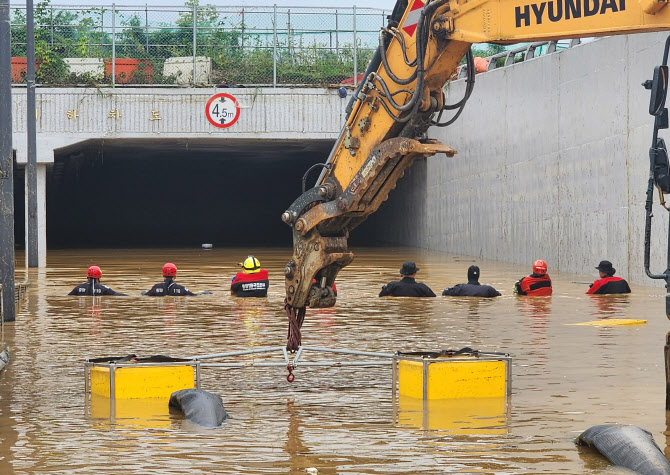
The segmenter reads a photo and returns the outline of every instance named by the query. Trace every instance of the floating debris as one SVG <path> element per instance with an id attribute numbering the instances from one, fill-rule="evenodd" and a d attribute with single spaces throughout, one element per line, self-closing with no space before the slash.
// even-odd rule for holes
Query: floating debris
<path id="1" fill-rule="evenodd" d="M 633 325 L 637 325 L 646 324 L 648 320 L 632 319 L 606 319 L 604 320 L 599 320 L 579 323 L 567 324 L 570 325 L 579 325 L 602 326 L 612 326 Z"/>

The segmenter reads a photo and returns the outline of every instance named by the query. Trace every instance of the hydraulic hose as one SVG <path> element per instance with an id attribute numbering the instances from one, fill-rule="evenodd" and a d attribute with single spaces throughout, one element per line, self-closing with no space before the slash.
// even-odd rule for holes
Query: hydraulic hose
<path id="1" fill-rule="evenodd" d="M 409 84 L 415 80 L 417 76 L 417 69 L 414 69 L 413 73 L 406 79 L 402 79 L 398 77 L 392 72 L 387 60 L 386 51 L 386 43 L 385 30 L 381 29 L 379 35 L 379 50 L 381 54 L 381 57 L 384 68 L 389 77 L 397 84 L 401 85 L 405 85 Z M 404 47 L 404 44 L 401 44 L 401 47 Z M 404 55 L 404 48 L 403 53 Z"/>
<path id="2" fill-rule="evenodd" d="M 374 77 L 378 79 L 383 88 L 385 97 L 393 107 L 402 112 L 411 108 L 410 113 L 402 118 L 397 118 L 389 109 L 382 99 L 381 102 L 386 111 L 396 122 L 403 123 L 407 122 L 417 113 L 421 101 L 419 100 L 423 91 L 424 81 L 424 67 L 426 47 L 428 36 L 427 20 L 436 8 L 447 2 L 447 0 L 437 0 L 439 1 L 429 3 L 422 11 L 417 30 L 416 54 L 417 58 L 416 85 L 411 99 L 405 105 L 401 106 L 394 101 L 384 82 L 376 73 Z"/>
<path id="3" fill-rule="evenodd" d="M 474 88 L 476 71 L 474 69 L 474 56 L 471 47 L 466 54 L 467 68 L 466 91 L 463 98 L 458 102 L 454 104 L 448 105 L 444 105 L 443 109 L 448 110 L 452 110 L 463 107 L 469 98 Z"/>
<path id="4" fill-rule="evenodd" d="M 409 61 L 406 54 L 407 50 L 405 43 L 404 36 L 397 28 L 394 27 L 387 29 L 388 33 L 392 35 L 398 41 L 401 46 L 401 49 L 403 53 L 403 57 L 406 65 L 412 67 L 416 66 L 417 59 L 416 58 L 412 61 Z"/>
<path id="5" fill-rule="evenodd" d="M 438 115 L 437 120 L 431 121 L 432 125 L 440 127 L 445 127 L 450 125 L 456 121 L 462 112 L 474 88 L 475 79 L 474 78 L 475 74 L 474 69 L 474 59 L 471 48 L 466 54 L 467 58 L 467 69 L 468 77 L 466 89 L 464 96 L 459 102 L 453 105 L 445 105 Z M 454 116 L 446 122 L 442 123 L 439 122 L 444 111 L 452 108 L 458 108 L 458 110 Z"/>

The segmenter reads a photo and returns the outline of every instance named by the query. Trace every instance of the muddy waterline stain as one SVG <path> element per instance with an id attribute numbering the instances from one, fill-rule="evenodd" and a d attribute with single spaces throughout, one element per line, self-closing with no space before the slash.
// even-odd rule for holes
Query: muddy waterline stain
<path id="1" fill-rule="evenodd" d="M 667 450 L 663 346 L 670 324 L 664 315 L 664 289 L 634 286 L 630 296 L 587 296 L 585 283 L 597 277 L 552 272 L 554 296 L 522 299 L 511 294 L 514 281 L 530 272 L 530 266 L 519 266 L 415 249 L 357 249 L 354 263 L 342 271 L 337 282 L 339 295 L 336 308 L 308 310 L 303 336 L 303 345 L 385 352 L 470 347 L 477 349 L 510 352 L 513 357 L 513 391 L 509 413 L 494 404 L 469 413 L 444 406 L 425 415 L 413 407 L 392 402 L 390 368 L 297 368 L 295 383 L 288 383 L 282 368 L 203 369 L 202 387 L 221 396 L 232 419 L 215 430 L 200 429 L 167 412 L 167 405 L 146 403 L 118 405 L 112 415 L 107 401 L 84 395 L 84 358 L 127 354 L 184 356 L 285 345 L 287 324 L 283 309 L 283 270 L 291 249 L 262 249 L 253 251 L 271 275 L 268 299 L 240 299 L 229 296 L 229 282 L 248 249 L 50 251 L 48 269 L 17 272 L 19 280 L 26 274 L 33 283 L 14 323 L 4 325 L 3 342 L 12 348 L 12 360 L 0 378 L 0 473 L 301 473 L 313 466 L 322 474 L 435 473 L 473 472 L 496 473 L 596 473 L 607 469 L 609 463 L 589 449 L 576 448 L 573 441 L 580 432 L 595 424 L 622 423 L 639 425 L 652 432 L 661 449 Z M 403 260 L 414 260 L 421 269 L 418 277 L 439 295 L 445 286 L 465 281 L 467 267 L 476 262 L 481 268 L 481 282 L 491 284 L 504 294 L 497 299 L 408 299 L 376 298 L 383 283 L 396 279 Z M 177 282 L 194 291 L 211 290 L 212 295 L 183 298 L 142 298 L 139 293 L 159 281 L 162 264 L 170 260 L 178 266 Z M 85 280 L 86 268 L 94 263 L 103 269 L 102 282 L 129 297 L 67 297 L 68 291 Z M 566 324 L 605 318 L 647 318 L 647 325 L 611 327 L 570 326 Z M 352 357 L 331 356 L 334 362 Z"/>

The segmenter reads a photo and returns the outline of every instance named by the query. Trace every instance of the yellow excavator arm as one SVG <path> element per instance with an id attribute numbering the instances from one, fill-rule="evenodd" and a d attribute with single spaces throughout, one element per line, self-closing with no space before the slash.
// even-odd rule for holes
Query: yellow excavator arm
<path id="1" fill-rule="evenodd" d="M 294 352 L 300 344 L 300 330 L 306 307 L 325 307 L 335 305 L 335 295 L 332 286 L 339 271 L 354 259 L 347 246 L 349 232 L 376 211 L 414 160 L 441 153 L 451 156 L 457 152 L 450 147 L 425 138 L 428 127 L 448 125 L 458 117 L 474 86 L 474 62 L 470 48 L 473 43 L 494 43 L 501 44 L 670 30 L 670 7 L 666 8 L 666 1 L 643 0 L 410 0 L 398 0 L 387 27 L 380 31 L 379 47 L 347 108 L 347 121 L 314 188 L 305 191 L 281 217 L 293 229 L 294 255 L 285 268 L 286 309 L 290 324 L 287 348 Z M 464 99 L 454 104 L 446 104 L 442 89 L 465 55 L 467 58 L 468 83 Z"/>

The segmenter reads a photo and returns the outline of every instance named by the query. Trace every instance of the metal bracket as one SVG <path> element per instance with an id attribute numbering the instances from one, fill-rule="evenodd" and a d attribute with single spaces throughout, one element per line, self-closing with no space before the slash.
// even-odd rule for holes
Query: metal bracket
<path id="1" fill-rule="evenodd" d="M 360 139 L 351 135 L 351 131 L 349 127 L 346 127 L 346 134 L 344 139 L 343 140 L 343 146 L 351 151 L 352 151 L 359 148 L 360 146 Z"/>
<path id="2" fill-rule="evenodd" d="M 367 117 L 363 117 L 365 118 L 360 119 L 359 123 L 360 133 L 362 137 L 364 133 L 370 126 L 371 120 Z"/>
<path id="3" fill-rule="evenodd" d="M 367 105 L 369 106 L 370 110 L 374 112 L 378 110 L 380 108 L 379 107 L 376 103 L 379 99 L 379 97 L 378 96 L 374 96 L 371 101 L 366 101 Z"/>
<path id="4" fill-rule="evenodd" d="M 290 225 L 295 222 L 298 218 L 309 205 L 316 202 L 323 202 L 328 201 L 328 195 L 324 196 L 318 192 L 321 187 L 317 186 L 308 190 L 297 198 L 289 207 L 282 216 L 282 219 L 285 223 Z"/>

